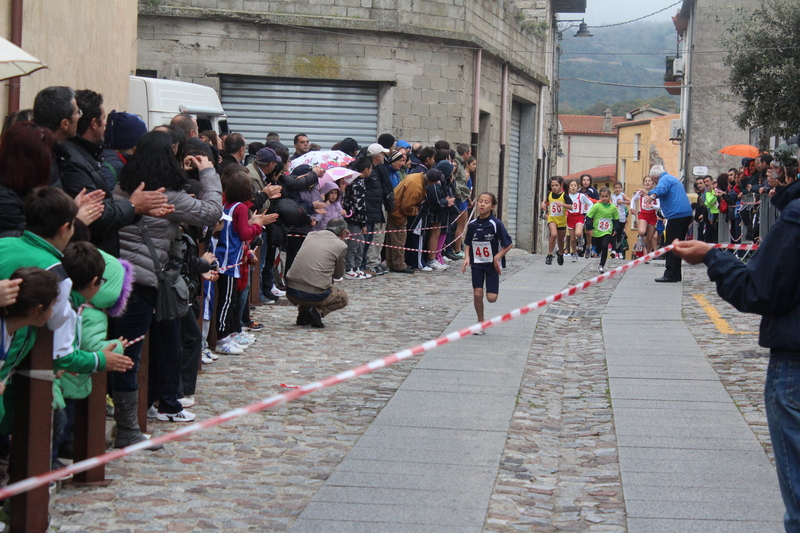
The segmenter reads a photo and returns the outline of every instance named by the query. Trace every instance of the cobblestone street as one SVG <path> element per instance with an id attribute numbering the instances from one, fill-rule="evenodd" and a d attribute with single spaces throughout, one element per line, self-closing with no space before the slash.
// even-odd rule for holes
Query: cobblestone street
<path id="1" fill-rule="evenodd" d="M 104 531 L 138 533 L 161 531 L 287 531 L 414 368 L 417 357 L 306 397 L 278 409 L 245 417 L 167 445 L 163 451 L 141 453 L 107 465 L 108 487 L 65 486 L 52 502 L 53 524 L 61 531 Z M 601 324 L 603 310 L 620 280 L 616 278 L 553 305 L 539 316 L 483 529 L 487 532 L 539 531 L 627 532 L 626 514 Z M 443 273 L 392 274 L 369 280 L 345 282 L 343 286 L 350 294 L 350 307 L 327 317 L 325 330 L 294 327 L 295 309 L 289 306 L 261 306 L 253 317 L 267 326 L 245 356 L 225 356 L 203 370 L 198 383 L 197 406 L 191 409 L 202 419 L 283 391 L 279 384 L 298 385 L 325 377 L 440 335 L 461 309 L 471 304 L 470 280 L 455 264 Z M 756 342 L 757 332 L 758 317 L 742 315 L 720 301 L 701 267 L 684 267 L 683 318 L 733 400 L 764 448 L 770 452 L 763 407 L 763 384 L 767 358 Z M 503 279 L 543 259 L 514 249 Z M 702 295 L 738 333 L 721 333 L 694 295 Z M 570 284 L 596 276 L 596 260 L 584 261 Z M 151 421 L 148 429 L 157 435 L 175 428 L 172 424 Z M 591 311 L 596 316 L 555 316 L 557 310 Z M 640 266 L 660 275 L 663 262 Z M 501 288 L 500 301 L 514 289 L 505 283 Z M 631 335 L 647 335 L 647 331 L 632 330 Z M 487 318 L 497 314 L 489 305 Z M 491 331 L 501 335 L 502 325 Z M 611 260 L 610 268 L 623 263 Z"/>

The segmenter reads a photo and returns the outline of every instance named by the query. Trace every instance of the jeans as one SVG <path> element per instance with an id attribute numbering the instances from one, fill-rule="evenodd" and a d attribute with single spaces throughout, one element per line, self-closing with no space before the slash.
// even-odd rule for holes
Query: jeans
<path id="1" fill-rule="evenodd" d="M 360 237 L 364 242 L 362 250 L 362 256 L 360 264 L 355 268 L 359 268 L 366 271 L 368 263 L 368 254 L 370 247 L 370 243 L 374 242 L 375 235 L 370 233 L 366 235 L 361 235 Z M 375 231 L 376 223 L 366 223 L 366 229 L 367 233 Z M 370 265 L 374 267 L 376 265 Z"/>
<path id="2" fill-rule="evenodd" d="M 765 405 L 769 430 L 774 450 L 779 484 L 786 511 L 784 518 L 784 526 L 787 533 L 800 533 L 800 354 L 781 352 L 773 349 L 770 357 L 765 386 Z"/>
<path id="3" fill-rule="evenodd" d="M 363 248 L 363 244 L 361 232 L 362 231 L 361 226 L 348 223 L 348 229 L 352 235 L 346 242 L 348 248 L 346 254 L 346 271 L 352 271 L 360 269 L 360 263 L 362 256 Z"/>
<path id="4" fill-rule="evenodd" d="M 195 395 L 197 377 L 200 366 L 202 347 L 202 342 L 201 333 L 199 328 L 195 311 L 198 307 L 195 301 L 186 316 L 181 319 L 181 333 L 182 341 L 181 360 L 180 393 L 185 396 Z"/>
<path id="5" fill-rule="evenodd" d="M 149 403 L 159 400 L 159 411 L 163 413 L 178 413 L 183 409 L 177 400 L 178 390 L 180 386 L 180 319 L 168 321 L 155 321 L 153 314 L 157 289 L 134 284 L 125 313 L 115 321 L 116 337 L 122 336 L 130 340 L 150 332 L 149 391 Z M 136 377 L 141 356 L 142 341 L 125 348 L 125 353 L 134 363 L 134 367 L 125 372 L 111 372 L 112 389 L 119 392 L 133 392 L 139 389 Z"/>

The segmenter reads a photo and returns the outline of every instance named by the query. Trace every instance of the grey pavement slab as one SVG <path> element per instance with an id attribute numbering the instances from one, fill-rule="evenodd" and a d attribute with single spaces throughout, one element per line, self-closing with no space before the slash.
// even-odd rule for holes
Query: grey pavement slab
<path id="1" fill-rule="evenodd" d="M 686 532 L 763 532 L 780 531 L 783 509 L 775 472 L 760 444 L 708 362 L 684 321 L 680 319 L 682 302 L 682 284 L 661 285 L 647 279 L 651 273 L 634 268 L 621 279 L 603 315 L 603 331 L 628 528 L 629 533 Z M 631 335 L 631 330 L 647 332 L 641 335 Z"/>
<path id="2" fill-rule="evenodd" d="M 752 533 L 784 533 L 782 522 L 718 520 L 657 519 L 649 518 L 632 518 L 627 519 L 628 531 L 637 531 L 649 533 Z"/>
<path id="3" fill-rule="evenodd" d="M 294 533 L 322 531 L 375 532 L 470 532 L 482 530 L 500 463 L 540 309 L 510 322 L 490 329 L 482 336 L 470 336 L 426 353 L 360 439 L 324 483 L 290 530 Z M 502 314 L 561 290 L 586 265 L 580 264 L 555 269 L 539 262 L 502 281 L 499 302 L 485 306 L 487 319 Z M 473 325 L 476 320 L 474 308 L 470 305 L 460 311 L 445 331 L 449 332 Z"/>

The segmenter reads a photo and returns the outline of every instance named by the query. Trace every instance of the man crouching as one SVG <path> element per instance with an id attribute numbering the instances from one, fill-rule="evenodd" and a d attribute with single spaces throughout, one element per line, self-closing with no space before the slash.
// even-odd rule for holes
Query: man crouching
<path id="1" fill-rule="evenodd" d="M 325 328 L 322 320 L 328 313 L 345 307 L 348 303 L 348 297 L 346 292 L 333 284 L 333 279 L 341 279 L 344 274 L 347 246 L 344 241 L 349 235 L 346 222 L 340 218 L 329 222 L 325 230 L 309 233 L 302 245 L 291 267 L 286 275 L 286 297 L 292 304 L 297 305 L 299 311 L 296 324 L 300 326 L 307 325 L 317 328 Z"/>

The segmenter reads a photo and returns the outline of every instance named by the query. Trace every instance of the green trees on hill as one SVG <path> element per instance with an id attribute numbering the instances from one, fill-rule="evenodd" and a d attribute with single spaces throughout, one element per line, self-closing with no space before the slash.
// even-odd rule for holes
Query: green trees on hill
<path id="1" fill-rule="evenodd" d="M 662 87 L 665 68 L 665 57 L 676 53 L 676 33 L 672 22 L 648 22 L 644 21 L 610 28 L 592 28 L 593 38 L 574 38 L 571 30 L 564 33 L 560 70 L 561 83 L 560 106 L 562 113 L 581 113 L 595 105 L 604 102 L 614 110 L 613 104 L 634 101 L 646 101 L 653 98 L 668 97 Z M 647 89 L 601 85 L 564 78 L 575 78 L 629 85 L 649 85 L 658 87 Z M 638 105 L 614 114 L 621 115 Z"/>

